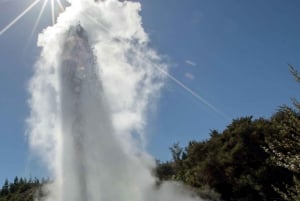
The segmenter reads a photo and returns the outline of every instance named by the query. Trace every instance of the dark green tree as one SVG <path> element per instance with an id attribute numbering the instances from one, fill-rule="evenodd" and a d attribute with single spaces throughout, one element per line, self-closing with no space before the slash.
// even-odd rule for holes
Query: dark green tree
<path id="1" fill-rule="evenodd" d="M 272 119 L 276 128 L 280 132 L 267 139 L 267 146 L 265 150 L 272 155 L 271 159 L 270 161 L 274 164 L 287 169 L 293 173 L 294 178 L 291 184 L 286 183 L 285 190 L 275 185 L 274 187 L 282 196 L 286 201 L 300 200 L 300 106 L 299 102 L 295 99 L 293 99 L 294 107 L 295 109 L 285 106 L 281 107 L 279 111 Z M 300 75 L 297 71 L 293 66 L 289 65 L 292 74 L 298 83 L 300 81 Z"/>
<path id="2" fill-rule="evenodd" d="M 6 179 L 3 186 L 2 187 L 1 192 L 1 196 L 5 196 L 9 194 L 9 183 L 8 179 Z"/>
<path id="3" fill-rule="evenodd" d="M 283 183 L 288 184 L 293 182 L 293 175 L 290 170 L 270 162 L 272 155 L 264 150 L 267 145 L 266 139 L 278 134 L 280 130 L 273 118 L 269 119 L 260 118 L 255 120 L 251 117 L 244 117 L 234 120 L 222 133 L 214 130 L 210 134 L 210 139 L 203 141 L 191 141 L 185 149 L 176 144 L 171 149 L 173 159 L 166 163 L 159 164 L 158 169 L 160 179 L 174 180 L 181 181 L 194 188 L 196 192 L 203 196 L 205 192 L 216 192 L 221 195 L 221 199 L 228 201 L 234 201 L 271 200 L 282 199 L 282 195 L 271 186 L 276 186 L 282 189 L 284 187 Z M 279 112 L 274 115 L 280 116 Z"/>

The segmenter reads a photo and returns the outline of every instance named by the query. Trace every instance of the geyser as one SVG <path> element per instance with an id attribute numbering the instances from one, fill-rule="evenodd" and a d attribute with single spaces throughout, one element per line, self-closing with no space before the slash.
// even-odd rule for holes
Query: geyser
<path id="1" fill-rule="evenodd" d="M 88 41 L 87 35 L 84 29 L 79 25 L 70 28 L 64 40 L 62 52 L 62 60 L 59 68 L 61 112 L 62 138 L 63 142 L 62 151 L 62 174 L 64 178 L 62 185 L 65 191 L 73 193 L 68 193 L 62 194 L 62 200 L 98 200 L 92 189 L 96 184 L 100 188 L 98 183 L 91 183 L 90 181 L 97 172 L 94 171 L 100 170 L 99 162 L 95 162 L 98 154 L 105 153 L 114 153 L 110 149 L 119 149 L 113 145 L 117 144 L 109 141 L 113 139 L 111 124 L 104 98 L 100 80 L 97 75 L 96 67 L 94 57 Z M 111 147 L 103 146 L 108 144 Z"/>
<path id="2" fill-rule="evenodd" d="M 139 13 L 141 4 L 127 1 L 109 0 L 96 2 L 91 0 L 72 1 L 72 5 L 59 17 L 58 22 L 52 27 L 48 27 L 39 37 L 38 45 L 42 48 L 42 52 L 35 68 L 35 73 L 30 83 L 30 100 L 31 114 L 28 120 L 30 146 L 45 162 L 54 180 L 47 188 L 49 193 L 45 200 L 50 201 L 163 201 L 195 200 L 179 184 L 171 183 L 164 183 L 158 188 L 155 184 L 155 179 L 151 173 L 155 165 L 153 158 L 146 153 L 143 146 L 143 131 L 146 121 L 147 111 L 158 95 L 165 78 L 157 69 L 162 69 L 166 72 L 166 66 L 161 63 L 158 55 L 147 46 L 148 38 L 141 25 L 141 20 Z"/>

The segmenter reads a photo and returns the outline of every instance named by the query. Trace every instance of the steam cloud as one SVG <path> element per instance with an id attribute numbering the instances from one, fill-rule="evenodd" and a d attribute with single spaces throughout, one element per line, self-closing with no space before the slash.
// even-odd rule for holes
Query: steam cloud
<path id="1" fill-rule="evenodd" d="M 110 0 L 95 2 L 91 0 L 70 1 L 71 5 L 59 17 L 55 25 L 44 30 L 39 37 L 38 44 L 42 49 L 41 55 L 35 67 L 35 73 L 30 83 L 29 89 L 31 96 L 29 102 L 31 109 L 31 114 L 28 120 L 28 132 L 31 149 L 43 159 L 54 179 L 54 183 L 48 186 L 49 194 L 45 200 L 50 201 L 176 201 L 182 200 L 191 201 L 195 199 L 179 184 L 168 182 L 162 184 L 159 188 L 155 186 L 155 180 L 150 171 L 156 166 L 153 158 L 145 152 L 143 145 L 144 141 L 144 129 L 146 122 L 147 112 L 157 97 L 164 83 L 165 76 L 157 68 L 167 71 L 167 67 L 161 63 L 159 56 L 147 46 L 149 36 L 144 32 L 139 12 L 141 8 L 139 3 L 126 1 Z M 70 58 L 75 65 L 68 64 L 70 71 L 67 70 L 65 62 L 69 49 L 65 46 L 78 44 L 72 35 L 68 36 L 71 27 L 75 28 L 79 24 L 84 28 L 87 38 L 88 45 L 84 51 L 77 49 L 79 58 Z M 72 73 L 79 74 L 80 81 L 74 81 Z M 93 60 L 88 58 L 94 54 Z M 133 133 L 139 133 L 138 138 Z M 79 82 L 79 86 L 74 86 Z"/>

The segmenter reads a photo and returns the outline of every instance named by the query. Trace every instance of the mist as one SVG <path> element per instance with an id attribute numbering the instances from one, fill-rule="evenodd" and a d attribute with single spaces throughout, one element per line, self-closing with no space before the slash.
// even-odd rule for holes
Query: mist
<path id="1" fill-rule="evenodd" d="M 70 1 L 70 5 L 59 17 L 56 24 L 47 28 L 39 35 L 38 44 L 41 49 L 41 54 L 35 66 L 35 72 L 30 82 L 29 91 L 31 95 L 29 102 L 31 113 L 27 121 L 28 125 L 28 133 L 31 150 L 44 162 L 54 182 L 45 187 L 49 193 L 45 200 L 50 201 L 126 201 L 130 200 L 143 201 L 161 201 L 198 200 L 179 183 L 165 182 L 158 186 L 152 172 L 155 168 L 155 159 L 145 151 L 145 128 L 149 112 L 154 108 L 166 80 L 166 74 L 161 72 L 167 72 L 168 68 L 157 53 L 149 47 L 149 38 L 143 28 L 140 14 L 141 8 L 140 3 L 128 1 L 110 0 L 96 2 L 91 0 Z"/>

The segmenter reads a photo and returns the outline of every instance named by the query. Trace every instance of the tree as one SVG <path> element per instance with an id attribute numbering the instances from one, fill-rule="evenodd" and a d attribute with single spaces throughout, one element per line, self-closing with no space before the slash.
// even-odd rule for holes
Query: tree
<path id="1" fill-rule="evenodd" d="M 271 138 L 267 139 L 267 146 L 265 150 L 272 155 L 271 158 L 271 162 L 292 172 L 294 178 L 292 184 L 285 184 L 285 189 L 282 189 L 274 185 L 274 189 L 281 194 L 281 195 L 286 201 L 300 200 L 300 106 L 299 102 L 295 99 L 293 99 L 293 104 L 295 109 L 285 106 L 281 107 L 278 113 L 274 116 L 273 116 L 272 120 L 279 131 L 278 135 L 274 136 Z M 300 81 L 300 75 L 298 72 L 293 66 L 289 65 L 292 74 L 298 83 Z"/>
<path id="2" fill-rule="evenodd" d="M 170 162 L 159 164 L 158 167 L 159 179 L 171 179 L 180 181 L 194 188 L 199 195 L 203 197 L 208 195 L 212 198 L 219 194 L 221 199 L 228 201 L 276 200 L 282 199 L 283 195 L 272 187 L 273 186 L 283 189 L 282 183 L 289 184 L 293 182 L 293 175 L 291 171 L 285 168 L 269 162 L 271 154 L 262 149 L 267 146 L 266 139 L 270 139 L 274 136 L 279 135 L 280 130 L 277 122 L 271 119 L 254 119 L 250 116 L 233 120 L 231 124 L 223 131 L 219 133 L 215 130 L 211 131 L 210 139 L 203 141 L 191 141 L 186 148 L 182 148 L 178 144 L 174 144 L 171 150 L 173 158 Z M 279 111 L 275 116 L 284 117 Z"/>
<path id="3" fill-rule="evenodd" d="M 6 179 L 3 186 L 1 190 L 1 196 L 4 196 L 9 194 L 9 183 L 8 179 Z"/>
<path id="4" fill-rule="evenodd" d="M 36 198 L 41 198 L 45 196 L 47 192 L 42 191 L 42 185 L 46 183 L 40 183 L 40 182 L 37 178 L 34 180 L 31 179 L 27 180 L 26 178 L 18 177 L 20 178 L 16 177 L 15 178 L 12 182 L 8 182 L 10 181 L 6 179 L 0 191 L 0 201 L 33 201 L 35 197 Z"/>

